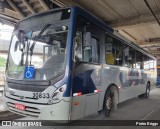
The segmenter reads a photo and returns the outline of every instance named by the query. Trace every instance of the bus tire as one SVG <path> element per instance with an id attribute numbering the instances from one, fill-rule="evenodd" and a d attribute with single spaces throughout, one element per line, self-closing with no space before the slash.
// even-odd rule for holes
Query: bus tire
<path id="1" fill-rule="evenodd" d="M 144 94 L 139 94 L 141 95 L 138 95 L 139 100 L 140 99 L 144 98 Z"/>
<path id="2" fill-rule="evenodd" d="M 110 89 L 106 92 L 106 94 L 104 100 L 104 108 L 103 112 L 106 117 L 109 117 L 110 115 L 111 109 L 112 111 L 113 103 L 113 94 Z"/>
<path id="3" fill-rule="evenodd" d="M 147 83 L 146 90 L 147 91 L 143 94 L 144 98 L 149 98 L 150 92 L 150 83 Z"/>

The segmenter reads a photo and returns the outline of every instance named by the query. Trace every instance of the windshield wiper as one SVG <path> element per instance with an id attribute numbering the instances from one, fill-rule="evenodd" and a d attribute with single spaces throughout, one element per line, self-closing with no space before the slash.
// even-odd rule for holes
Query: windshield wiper
<path id="1" fill-rule="evenodd" d="M 43 33 L 51 24 L 47 24 L 47 26 L 46 24 L 37 36 L 36 36 L 30 48 L 29 47 L 30 53 L 30 66 L 31 64 L 31 58 L 33 54 L 33 50 L 36 43 L 36 40 L 40 38 L 40 37 Z"/>

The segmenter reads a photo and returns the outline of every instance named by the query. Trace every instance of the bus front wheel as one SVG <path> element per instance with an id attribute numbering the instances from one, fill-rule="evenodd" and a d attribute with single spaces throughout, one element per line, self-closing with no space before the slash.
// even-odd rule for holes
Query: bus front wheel
<path id="1" fill-rule="evenodd" d="M 109 117 L 110 115 L 111 110 L 113 105 L 113 95 L 109 89 L 109 92 L 106 93 L 104 107 L 104 112 L 106 117 Z"/>
<path id="2" fill-rule="evenodd" d="M 113 106 L 113 94 L 110 89 L 106 94 L 104 100 L 103 110 L 102 110 L 98 112 L 99 114 L 100 115 L 104 117 L 105 115 L 105 117 L 109 117 L 110 115 L 111 110 Z"/>

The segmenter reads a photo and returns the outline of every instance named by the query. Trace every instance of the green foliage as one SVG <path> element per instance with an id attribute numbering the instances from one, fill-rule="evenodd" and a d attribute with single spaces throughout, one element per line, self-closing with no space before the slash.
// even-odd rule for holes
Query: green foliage
<path id="1" fill-rule="evenodd" d="M 0 57 L 0 67 L 5 67 L 6 65 L 6 59 L 2 57 Z"/>
<path id="2" fill-rule="evenodd" d="M 24 71 L 24 66 L 11 66 L 13 67 L 9 67 L 9 71 L 11 72 L 15 72 L 19 71 L 20 72 Z"/>

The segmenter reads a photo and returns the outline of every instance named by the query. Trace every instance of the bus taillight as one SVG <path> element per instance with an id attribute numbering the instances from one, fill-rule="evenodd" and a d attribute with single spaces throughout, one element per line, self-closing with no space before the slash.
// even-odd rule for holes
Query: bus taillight
<path id="1" fill-rule="evenodd" d="M 81 96 L 82 94 L 82 92 L 77 92 L 79 93 L 74 93 L 73 96 Z"/>
<path id="2" fill-rule="evenodd" d="M 93 91 L 96 93 L 99 92 L 102 92 L 98 89 Z"/>

